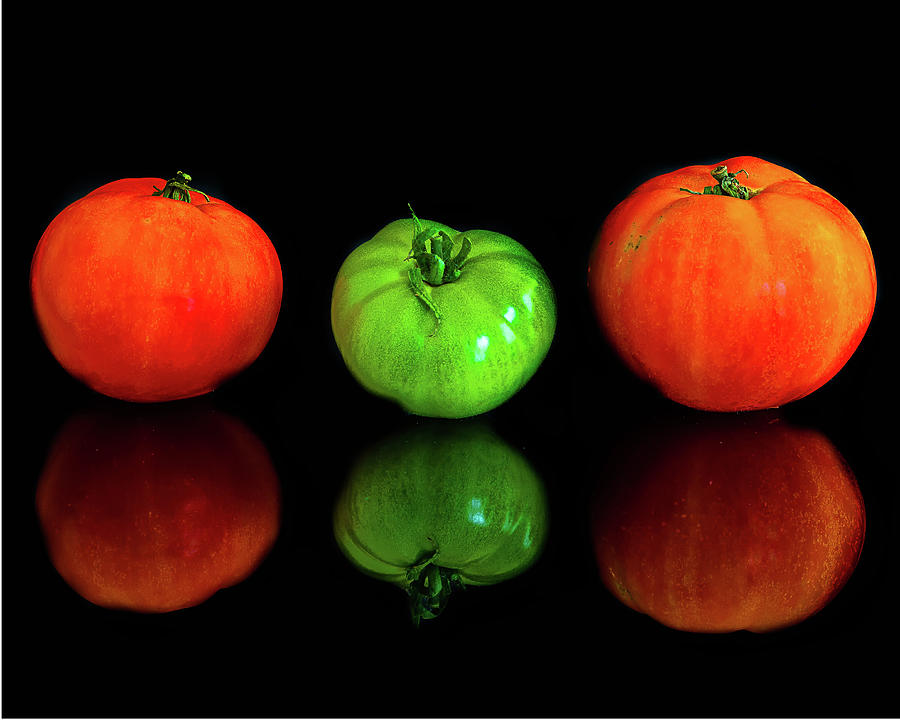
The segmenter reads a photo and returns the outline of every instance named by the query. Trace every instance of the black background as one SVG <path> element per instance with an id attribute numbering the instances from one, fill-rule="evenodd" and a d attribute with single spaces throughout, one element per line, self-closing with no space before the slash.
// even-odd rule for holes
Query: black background
<path id="1" fill-rule="evenodd" d="M 56 18 L 51 43 L 28 17 L 4 12 L 3 227 L 3 715 L 8 716 L 863 716 L 895 714 L 897 526 L 893 366 L 888 347 L 894 330 L 895 202 L 888 190 L 895 151 L 875 97 L 838 62 L 794 63 L 780 78 L 714 73 L 716 53 L 674 45 L 632 55 L 590 51 L 618 33 L 609 27 L 592 38 L 569 35 L 579 21 L 571 18 L 552 49 L 540 23 L 527 35 L 432 36 L 432 26 L 368 32 L 360 16 L 354 36 L 320 20 L 298 23 L 272 46 L 258 37 L 279 22 L 186 23 L 138 41 L 124 20 L 111 35 L 67 33 L 67 23 L 86 28 L 101 15 Z M 860 565 L 844 589 L 824 611 L 798 626 L 773 634 L 692 635 L 669 630 L 617 603 L 601 585 L 591 551 L 589 502 L 616 447 L 657 422 L 691 423 L 698 414 L 667 401 L 627 373 L 600 336 L 587 297 L 585 271 L 592 241 L 604 217 L 634 186 L 658 173 L 747 153 L 784 165 L 832 193 L 854 213 L 869 237 L 878 270 L 879 297 L 871 328 L 856 354 L 831 383 L 781 411 L 785 420 L 818 428 L 835 444 L 856 474 L 866 503 L 868 530 Z M 122 405 L 82 387 L 60 368 L 44 346 L 31 314 L 27 280 L 31 255 L 45 227 L 60 210 L 102 183 L 123 177 L 171 177 L 179 168 L 193 175 L 194 185 L 251 215 L 269 235 L 281 258 L 286 288 L 279 323 L 267 348 L 252 368 L 196 403 L 240 417 L 269 448 L 283 487 L 283 518 L 278 544 L 253 576 L 195 608 L 159 617 L 96 608 L 69 589 L 48 561 L 34 510 L 34 489 L 55 434 L 73 413 Z M 483 228 L 506 233 L 533 250 L 555 285 L 560 319 L 551 352 L 528 386 L 484 419 L 535 466 L 547 488 L 552 522 L 548 544 L 537 566 L 511 581 L 456 596 L 442 617 L 413 629 L 401 591 L 361 575 L 342 557 L 331 535 L 331 508 L 352 461 L 371 442 L 420 421 L 363 391 L 346 372 L 331 335 L 329 309 L 333 278 L 347 252 L 392 220 L 405 215 L 408 201 L 420 215 L 460 229 Z M 27 53 L 20 33 L 41 42 L 39 53 Z"/>

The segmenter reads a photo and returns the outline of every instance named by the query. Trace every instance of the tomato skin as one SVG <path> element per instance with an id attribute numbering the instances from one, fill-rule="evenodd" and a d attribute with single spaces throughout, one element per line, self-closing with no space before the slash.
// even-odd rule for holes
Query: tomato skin
<path id="1" fill-rule="evenodd" d="M 192 193 L 192 203 L 152 195 L 155 186 L 162 189 L 167 182 L 158 178 L 122 179 L 102 186 L 64 209 L 48 226 L 35 251 L 31 269 L 31 289 L 35 315 L 49 349 L 67 371 L 103 395 L 138 402 L 168 401 L 204 394 L 250 365 L 259 356 L 274 330 L 282 299 L 282 275 L 277 253 L 262 229 L 250 218 L 221 200 Z"/>
<path id="2" fill-rule="evenodd" d="M 81 596 L 98 606 L 144 613 L 163 613 L 199 605 L 219 590 L 237 584 L 254 572 L 276 541 L 280 527 L 281 493 L 278 477 L 265 446 L 243 423 L 228 415 L 181 404 L 153 406 L 118 405 L 115 412 L 84 412 L 69 419 L 55 438 L 36 489 L 35 505 L 51 562 L 66 582 Z"/>
<path id="3" fill-rule="evenodd" d="M 764 413 L 745 416 L 709 415 L 695 423 L 642 429 L 602 483 L 594 503 L 592 526 L 595 551 L 602 582 L 621 603 L 671 628 L 689 632 L 720 633 L 738 631 L 769 632 L 797 624 L 824 608 L 847 582 L 856 567 L 865 539 L 866 517 L 862 494 L 851 470 L 829 439 L 816 430 L 791 426 Z"/>
<path id="4" fill-rule="evenodd" d="M 715 166 L 692 166 L 648 180 L 621 202 L 604 221 L 591 255 L 588 284 L 598 320 L 611 343 L 633 371 L 675 401 L 701 410 L 732 411 L 777 407 L 810 394 L 836 375 L 860 344 L 873 315 L 876 296 L 875 266 L 868 240 L 854 216 L 832 196 L 791 171 L 753 157 L 737 157 L 721 162 L 733 173 L 745 168 L 750 177 L 739 176 L 745 185 L 763 191 L 747 200 L 717 195 L 692 195 L 679 188 L 699 191 L 715 183 L 710 173 Z"/>
<path id="5" fill-rule="evenodd" d="M 350 373 L 370 392 L 394 400 L 411 413 L 431 417 L 460 418 L 485 413 L 506 401 L 530 379 L 549 350 L 556 324 L 555 296 L 548 277 L 533 255 L 519 243 L 500 233 L 478 230 L 464 233 L 472 240 L 472 250 L 458 281 L 430 288 L 431 296 L 443 315 L 439 328 L 431 310 L 413 294 L 408 274 L 412 261 L 406 261 L 416 229 L 412 219 L 402 219 L 391 223 L 356 249 L 343 262 L 334 285 L 331 314 L 334 337 Z M 458 232 L 440 223 L 422 220 L 424 226 L 455 236 Z"/>

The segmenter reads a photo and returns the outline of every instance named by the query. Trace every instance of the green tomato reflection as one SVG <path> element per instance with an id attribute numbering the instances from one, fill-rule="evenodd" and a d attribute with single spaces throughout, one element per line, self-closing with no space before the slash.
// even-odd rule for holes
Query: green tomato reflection
<path id="1" fill-rule="evenodd" d="M 518 575 L 534 563 L 543 547 L 548 527 L 548 513 L 543 484 L 525 458 L 478 421 L 452 424 L 436 421 L 388 438 L 363 454 L 352 469 L 334 510 L 334 534 L 340 548 L 355 566 L 368 575 L 398 585 L 409 595 L 413 622 L 435 617 L 443 610 L 453 590 L 467 586 L 491 585 Z"/>

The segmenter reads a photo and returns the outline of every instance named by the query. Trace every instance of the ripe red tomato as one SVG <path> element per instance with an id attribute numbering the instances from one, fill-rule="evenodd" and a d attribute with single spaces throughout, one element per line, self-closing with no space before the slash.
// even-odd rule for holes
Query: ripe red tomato
<path id="1" fill-rule="evenodd" d="M 837 199 L 789 170 L 753 157 L 736 157 L 716 166 L 692 166 L 651 179 L 638 187 L 615 208 L 603 224 L 589 262 L 589 287 L 599 322 L 619 354 L 632 369 L 674 401 L 702 410 L 731 411 L 776 407 L 810 394 L 836 375 L 859 345 L 872 318 L 876 295 L 875 267 L 868 240 L 856 219 Z"/>
<path id="2" fill-rule="evenodd" d="M 189 188 L 190 177 L 181 173 L 169 183 L 156 178 L 126 179 L 108 183 L 67 207 L 49 225 L 36 248 L 31 269 L 31 288 L 35 315 L 50 351 L 68 372 L 102 394 L 130 401 L 149 402 L 173 400 L 207 393 L 257 360 L 274 330 L 282 299 L 282 275 L 277 253 L 262 229 L 249 217 L 222 201 Z"/>

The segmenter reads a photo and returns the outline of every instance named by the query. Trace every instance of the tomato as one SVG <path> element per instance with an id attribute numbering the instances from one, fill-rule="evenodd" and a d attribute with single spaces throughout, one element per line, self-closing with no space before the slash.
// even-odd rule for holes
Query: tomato
<path id="1" fill-rule="evenodd" d="M 67 583 L 86 600 L 103 607 L 149 613 L 162 613 L 198 605 L 222 588 L 237 584 L 253 573 L 273 545 L 279 532 L 280 484 L 269 456 L 261 441 L 242 423 L 223 414 L 169 405 L 133 412 L 92 412 L 70 418 L 52 445 L 36 491 L 36 508 L 52 563 Z"/>
<path id="2" fill-rule="evenodd" d="M 394 400 L 412 414 L 456 419 L 484 413 L 505 402 L 531 378 L 549 350 L 556 324 L 555 297 L 549 279 L 533 255 L 519 243 L 500 233 L 478 230 L 460 233 L 440 223 L 413 218 L 394 221 L 349 254 L 339 270 L 333 289 L 331 316 L 334 337 L 350 373 L 370 392 Z"/>
<path id="3" fill-rule="evenodd" d="M 702 410 L 733 411 L 776 407 L 808 395 L 834 377 L 858 347 L 872 318 L 876 296 L 875 266 L 867 237 L 853 215 L 835 198 L 789 170 L 753 157 L 736 157 L 716 166 L 692 166 L 651 179 L 638 187 L 612 211 L 603 224 L 590 257 L 589 288 L 599 322 L 613 346 L 632 370 L 674 401 Z"/>
<path id="4" fill-rule="evenodd" d="M 350 561 L 364 573 L 399 586 L 409 594 L 414 621 L 441 613 L 454 587 L 492 585 L 520 574 L 538 558 L 547 534 L 548 518 L 544 489 L 539 477 L 523 457 L 483 425 L 466 423 L 427 425 L 388 438 L 362 454 L 352 469 L 334 509 L 334 533 L 338 544 Z"/>
<path id="5" fill-rule="evenodd" d="M 857 565 L 865 535 L 865 509 L 856 478 L 831 442 L 818 431 L 793 426 L 764 416 L 710 416 L 695 425 L 644 430 L 596 497 L 593 522 L 595 549 L 602 580 L 611 593 L 625 605 L 677 630 L 712 633 L 746 630 L 765 633 L 799 623 L 825 607 L 846 583 Z"/>
<path id="6" fill-rule="evenodd" d="M 207 393 L 254 362 L 271 338 L 282 301 L 282 276 L 278 256 L 268 237 L 253 220 L 224 202 L 193 190 L 186 184 L 190 177 L 182 173 L 167 183 L 155 178 L 125 179 L 108 183 L 68 206 L 49 225 L 38 244 L 31 266 L 31 290 L 36 317 L 50 351 L 68 372 L 102 394 L 125 400 L 147 402 L 174 400 Z"/>

